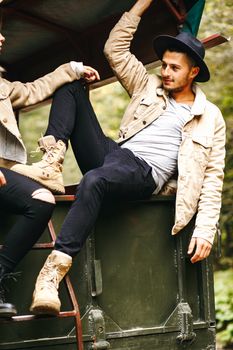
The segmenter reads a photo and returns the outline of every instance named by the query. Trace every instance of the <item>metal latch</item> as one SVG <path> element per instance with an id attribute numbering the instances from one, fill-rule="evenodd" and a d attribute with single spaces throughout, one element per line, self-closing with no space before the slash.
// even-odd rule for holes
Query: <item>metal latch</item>
<path id="1" fill-rule="evenodd" d="M 167 320 L 164 325 L 165 328 L 169 328 L 178 329 L 180 332 L 178 336 L 177 337 L 177 341 L 182 343 L 186 341 L 191 343 L 196 337 L 196 335 L 193 331 L 193 318 L 190 306 L 187 302 L 180 302 L 173 311 L 172 313 Z"/>
<path id="2" fill-rule="evenodd" d="M 105 323 L 103 315 L 103 312 L 99 309 L 92 309 L 90 312 L 89 316 L 89 320 L 93 335 L 93 345 L 92 343 L 90 349 L 95 350 L 100 350 L 109 349 L 110 347 L 110 343 L 106 341 Z"/>
<path id="3" fill-rule="evenodd" d="M 181 332 L 180 333 L 177 337 L 177 340 L 180 342 L 188 341 L 191 342 L 196 338 L 196 334 L 193 331 L 193 318 L 190 307 L 189 307 L 188 303 L 180 303 L 178 306 L 178 320 L 180 327 Z"/>

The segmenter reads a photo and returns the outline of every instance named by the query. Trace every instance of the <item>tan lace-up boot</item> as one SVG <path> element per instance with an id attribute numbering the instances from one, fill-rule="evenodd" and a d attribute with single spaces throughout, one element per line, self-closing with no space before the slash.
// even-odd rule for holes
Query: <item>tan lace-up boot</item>
<path id="1" fill-rule="evenodd" d="M 42 160 L 31 165 L 16 164 L 10 169 L 16 172 L 26 176 L 40 183 L 47 188 L 54 192 L 63 194 L 65 191 L 63 182 L 62 171 L 62 164 L 64 160 L 64 156 L 66 151 L 66 146 L 63 141 L 60 140 L 56 142 L 55 138 L 51 135 L 46 136 L 38 140 L 39 147 L 44 153 Z"/>
<path id="2" fill-rule="evenodd" d="M 56 315 L 60 312 L 61 303 L 58 294 L 58 290 L 59 284 L 69 270 L 72 264 L 72 258 L 68 255 L 60 251 L 54 250 L 48 257 L 37 278 L 35 289 L 33 294 L 32 303 L 30 310 L 35 314 L 39 314 Z"/>

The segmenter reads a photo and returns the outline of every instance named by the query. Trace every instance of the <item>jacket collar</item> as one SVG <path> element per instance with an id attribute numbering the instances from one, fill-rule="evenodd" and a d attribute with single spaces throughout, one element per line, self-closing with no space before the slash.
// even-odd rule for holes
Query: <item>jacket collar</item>
<path id="1" fill-rule="evenodd" d="M 198 84 L 194 83 L 192 88 L 194 93 L 195 93 L 195 99 L 191 109 L 191 114 L 196 116 L 201 115 L 204 113 L 206 107 L 206 103 L 207 99 L 206 96 L 199 86 Z M 156 92 L 158 96 L 164 97 L 167 102 L 168 93 L 163 89 L 161 82 L 161 77 L 159 77 L 160 79 L 160 85 L 156 87 Z"/>
<path id="2" fill-rule="evenodd" d="M 195 99 L 191 109 L 191 114 L 194 115 L 200 115 L 204 114 L 204 112 L 206 107 L 206 103 L 207 99 L 206 96 L 199 86 L 195 83 L 193 86 L 193 91 L 195 94 Z"/>

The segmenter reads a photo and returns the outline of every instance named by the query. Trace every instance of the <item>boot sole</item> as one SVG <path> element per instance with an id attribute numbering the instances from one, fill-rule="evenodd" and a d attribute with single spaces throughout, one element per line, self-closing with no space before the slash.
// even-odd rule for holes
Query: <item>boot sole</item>
<path id="1" fill-rule="evenodd" d="M 56 316 L 58 315 L 60 310 L 57 310 L 56 306 L 54 304 L 46 303 L 42 303 L 44 304 L 36 303 L 38 304 L 34 304 L 34 306 L 30 308 L 30 310 L 33 314 L 38 315 L 49 315 Z"/>
<path id="2" fill-rule="evenodd" d="M 0 306 L 0 318 L 10 318 L 17 315 L 17 311 L 15 307 L 11 304 L 10 303 L 6 303 L 1 305 Z"/>
<path id="3" fill-rule="evenodd" d="M 61 189 L 61 185 L 57 184 L 59 185 L 55 187 L 56 186 L 48 186 L 47 182 L 46 184 L 46 179 L 44 182 L 42 179 L 38 180 L 38 178 L 33 178 L 35 177 L 24 174 L 21 174 L 19 171 L 18 173 L 20 174 L 27 177 L 28 178 L 29 178 L 42 185 L 46 188 L 53 192 L 53 193 L 58 194 L 65 194 L 65 189 L 63 186 Z"/>

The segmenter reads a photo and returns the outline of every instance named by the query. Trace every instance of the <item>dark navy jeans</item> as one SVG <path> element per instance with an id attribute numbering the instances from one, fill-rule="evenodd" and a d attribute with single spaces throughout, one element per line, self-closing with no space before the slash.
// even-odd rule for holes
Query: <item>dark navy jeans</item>
<path id="1" fill-rule="evenodd" d="M 45 135 L 53 135 L 57 140 L 61 139 L 67 144 L 70 138 L 73 151 L 78 164 L 83 174 L 83 178 L 77 188 L 76 198 L 66 217 L 56 241 L 55 248 L 73 257 L 79 252 L 93 227 L 98 216 L 101 206 L 106 199 L 114 200 L 123 199 L 127 200 L 148 198 L 153 192 L 156 186 L 151 174 L 151 167 L 144 161 L 136 157 L 131 151 L 126 148 L 121 148 L 117 143 L 105 136 L 100 126 L 87 95 L 85 88 L 80 82 L 76 82 L 65 85 L 57 91 L 54 97 L 49 120 L 49 125 Z"/>

